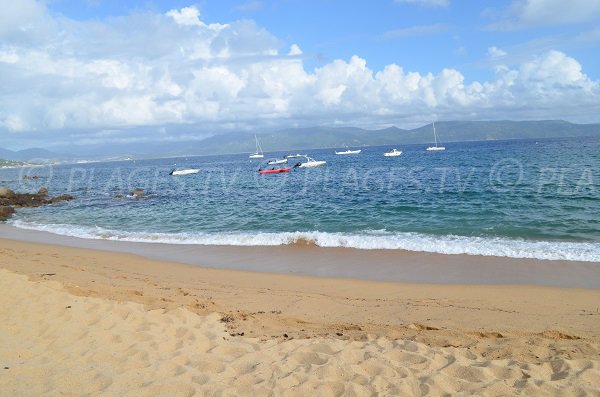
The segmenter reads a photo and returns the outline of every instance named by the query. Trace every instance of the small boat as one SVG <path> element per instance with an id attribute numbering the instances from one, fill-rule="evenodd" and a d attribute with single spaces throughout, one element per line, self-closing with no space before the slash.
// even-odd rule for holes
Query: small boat
<path id="1" fill-rule="evenodd" d="M 304 157 L 306 156 L 298 153 L 296 154 L 290 154 L 283 157 L 290 159 L 288 158 L 297 158 Z"/>
<path id="2" fill-rule="evenodd" d="M 394 148 L 393 150 L 384 153 L 384 156 L 389 157 L 393 157 L 400 156 L 402 153 L 402 151 L 398 151 L 398 150 Z"/>
<path id="3" fill-rule="evenodd" d="M 313 158 L 306 156 L 302 156 L 305 157 L 307 161 L 305 162 L 300 162 L 295 165 L 295 167 L 302 168 L 309 168 L 321 166 L 326 165 L 326 161 L 319 161 L 313 159 Z"/>
<path id="4" fill-rule="evenodd" d="M 180 175 L 185 175 L 196 174 L 201 170 L 197 169 L 182 169 L 180 170 L 174 169 L 168 174 L 171 175 L 175 176 Z"/>
<path id="5" fill-rule="evenodd" d="M 259 174 L 272 174 L 279 173 L 290 172 L 292 169 L 292 167 L 284 167 L 286 168 L 281 168 L 263 169 L 259 169 Z"/>
<path id="6" fill-rule="evenodd" d="M 346 155 L 357 154 L 361 153 L 361 150 L 348 150 L 344 151 L 335 151 L 335 154 L 338 155 Z"/>
<path id="7" fill-rule="evenodd" d="M 435 146 L 429 147 L 425 150 L 428 151 L 442 151 L 446 149 L 446 148 L 442 146 L 438 146 L 438 141 L 436 132 L 435 127 L 435 122 L 433 122 L 433 129 Z"/>
<path id="8" fill-rule="evenodd" d="M 284 164 L 288 162 L 288 159 L 286 158 L 282 159 L 269 160 L 267 163 L 269 165 L 271 165 Z"/>
<path id="9" fill-rule="evenodd" d="M 263 158 L 264 156 L 263 152 L 256 135 L 255 134 L 256 152 L 254 153 L 249 155 L 249 158 L 253 159 L 256 158 Z"/>

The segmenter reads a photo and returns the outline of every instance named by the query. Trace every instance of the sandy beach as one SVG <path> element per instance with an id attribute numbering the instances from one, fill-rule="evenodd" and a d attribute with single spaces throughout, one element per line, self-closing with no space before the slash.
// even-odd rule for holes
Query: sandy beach
<path id="1" fill-rule="evenodd" d="M 475 395 L 599 396 L 600 388 L 600 290 L 523 285 L 432 284 L 372 281 L 213 269 L 145 258 L 131 254 L 2 239 L 0 243 L 0 356 L 0 396 L 78 396 L 82 395 L 189 396 L 320 395 L 324 396 L 421 395 Z"/>

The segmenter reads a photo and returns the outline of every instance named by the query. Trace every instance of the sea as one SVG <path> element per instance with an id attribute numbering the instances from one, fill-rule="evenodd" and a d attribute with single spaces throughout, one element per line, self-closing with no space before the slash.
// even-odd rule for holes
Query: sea
<path id="1" fill-rule="evenodd" d="M 75 196 L 73 201 L 37 208 L 21 208 L 8 223 L 16 227 L 82 238 L 154 243 L 230 246 L 263 246 L 305 244 L 326 247 L 349 247 L 364 250 L 399 250 L 553 260 L 600 262 L 600 141 L 596 138 L 570 138 L 563 139 L 492 141 L 447 143 L 445 151 L 428 152 L 425 145 L 405 145 L 351 148 L 363 150 L 357 155 L 335 155 L 335 148 L 268 152 L 269 142 L 264 142 L 265 159 L 249 159 L 247 154 L 238 154 L 67 164 L 7 169 L 0 169 L 0 185 L 22 192 L 34 192 L 45 186 L 52 196 L 67 194 Z M 267 167 L 266 161 L 291 153 L 306 154 L 315 159 L 328 161 L 326 166 L 315 168 L 296 168 L 287 173 L 260 175 L 257 169 Z M 179 176 L 168 175 L 174 169 L 199 168 L 199 174 Z M 404 152 L 398 157 L 384 157 L 393 147 Z M 144 189 L 143 197 L 135 197 L 130 193 L 137 188 Z M 289 159 L 291 165 L 303 159 Z"/>

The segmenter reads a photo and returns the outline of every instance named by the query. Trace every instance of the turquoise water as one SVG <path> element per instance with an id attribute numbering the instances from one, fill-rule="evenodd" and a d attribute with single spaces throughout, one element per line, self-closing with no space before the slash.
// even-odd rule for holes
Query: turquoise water
<path id="1" fill-rule="evenodd" d="M 16 226 L 87 238 L 191 244 L 264 245 L 289 244 L 305 241 L 324 246 L 354 247 L 364 249 L 403 249 L 453 254 L 460 253 L 531 258 L 600 261 L 600 141 L 590 138 L 532 141 L 496 141 L 446 144 L 446 152 L 425 152 L 426 145 L 396 146 L 404 153 L 398 157 L 384 157 L 383 153 L 394 147 L 364 147 L 359 155 L 338 156 L 333 149 L 301 151 L 318 160 L 327 160 L 327 166 L 311 169 L 296 169 L 289 173 L 259 176 L 257 170 L 269 158 L 282 157 L 285 153 L 266 153 L 265 161 L 248 159 L 245 154 L 66 165 L 38 168 L 0 170 L 1 183 L 19 191 L 33 191 L 44 185 L 54 195 L 68 193 L 77 197 L 74 201 L 51 207 L 21 210 L 11 222 Z M 174 166 L 200 168 L 200 174 L 174 177 L 167 174 Z M 147 192 L 141 200 L 125 196 L 138 186 Z M 42 176 L 38 180 L 22 181 L 25 174 Z"/>

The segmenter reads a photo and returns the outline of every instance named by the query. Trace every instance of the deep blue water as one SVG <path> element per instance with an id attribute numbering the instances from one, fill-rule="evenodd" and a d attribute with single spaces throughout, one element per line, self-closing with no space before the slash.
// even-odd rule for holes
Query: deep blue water
<path id="1" fill-rule="evenodd" d="M 299 240 L 307 240 L 323 246 L 344 246 L 368 249 L 378 248 L 554 259 L 600 261 L 600 141 L 591 138 L 531 141 L 495 141 L 446 144 L 446 152 L 425 152 L 426 145 L 397 145 L 404 153 L 399 157 L 384 157 L 383 153 L 394 147 L 364 147 L 359 155 L 336 156 L 333 149 L 299 151 L 328 164 L 324 167 L 294 170 L 290 173 L 259 175 L 257 171 L 264 161 L 248 159 L 247 154 L 79 164 L 0 170 L 1 184 L 20 191 L 34 191 L 45 185 L 52 195 L 67 193 L 77 197 L 74 201 L 44 208 L 20 210 L 11 222 L 17 226 L 82 237 L 197 244 L 264 245 L 293 243 Z M 173 168 L 201 168 L 200 174 L 174 177 L 167 174 Z M 147 191 L 142 200 L 125 197 L 136 187 Z M 267 153 L 264 159 L 280 157 L 287 153 Z M 39 175 L 41 179 L 24 181 L 23 175 Z"/>

